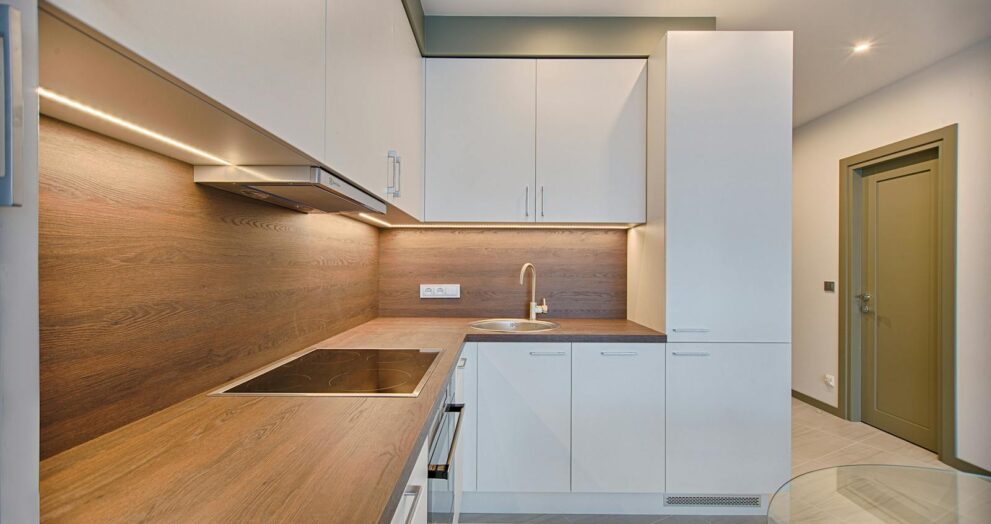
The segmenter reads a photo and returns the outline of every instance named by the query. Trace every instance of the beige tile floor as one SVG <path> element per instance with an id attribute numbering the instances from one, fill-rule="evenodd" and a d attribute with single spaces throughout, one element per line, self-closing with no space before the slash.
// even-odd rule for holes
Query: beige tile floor
<path id="1" fill-rule="evenodd" d="M 886 464 L 950 468 L 937 460 L 935 454 L 865 424 L 846 421 L 798 400 L 792 398 L 792 475 L 796 476 L 813 470 L 849 464 Z M 765 517 L 665 516 L 548 515 L 475 515 L 462 515 L 462 523 L 505 524 L 694 524 L 753 524 L 766 522 Z"/>
<path id="2" fill-rule="evenodd" d="M 796 476 L 813 470 L 849 464 L 880 464 L 921 466 L 943 468 L 950 467 L 938 461 L 935 454 L 863 423 L 847 421 L 792 398 L 792 475 Z"/>

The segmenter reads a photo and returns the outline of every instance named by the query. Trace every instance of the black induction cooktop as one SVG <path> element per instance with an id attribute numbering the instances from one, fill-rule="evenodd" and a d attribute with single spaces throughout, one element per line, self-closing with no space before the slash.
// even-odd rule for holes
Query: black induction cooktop
<path id="1" fill-rule="evenodd" d="M 263 371 L 220 391 L 218 395 L 304 395 L 327 396 L 395 396 L 416 397 L 435 365 L 439 350 L 407 349 L 338 349 L 320 348 L 306 353 L 267 370 Z"/>

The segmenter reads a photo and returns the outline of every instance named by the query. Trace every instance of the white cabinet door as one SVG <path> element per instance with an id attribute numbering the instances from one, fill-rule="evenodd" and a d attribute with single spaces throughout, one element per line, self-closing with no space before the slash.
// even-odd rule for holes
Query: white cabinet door
<path id="1" fill-rule="evenodd" d="M 664 344 L 631 343 L 574 343 L 572 347 L 572 492 L 662 493 L 664 489 L 665 408 L 664 403 L 665 355 Z"/>
<path id="2" fill-rule="evenodd" d="M 537 220 L 551 222 L 602 222 L 641 223 L 646 219 L 646 65 L 644 59 L 544 59 L 537 61 L 536 129 Z"/>
<path id="3" fill-rule="evenodd" d="M 671 342 L 791 342 L 791 141 L 792 49 L 790 32 L 718 32 L 669 32 L 666 37 L 666 223 L 666 328 Z"/>
<path id="4" fill-rule="evenodd" d="M 477 482 L 478 392 L 478 357 L 477 342 L 467 342 L 464 346 L 458 368 L 460 380 L 457 385 L 456 401 L 465 404 L 464 419 L 459 448 L 459 466 L 462 477 L 462 485 L 463 491 L 476 491 Z"/>
<path id="5" fill-rule="evenodd" d="M 324 162 L 345 177 L 358 184 L 371 193 L 383 198 L 393 169 L 387 152 L 393 148 L 390 129 L 393 121 L 390 100 L 393 84 L 397 79 L 392 58 L 394 19 L 391 14 L 396 3 L 392 0 L 327 0 L 326 11 L 327 36 L 326 41 L 326 151 Z"/>
<path id="6" fill-rule="evenodd" d="M 424 108 L 424 60 L 421 56 L 402 2 L 394 1 L 392 5 L 393 34 L 392 59 L 392 79 L 386 84 L 392 88 L 387 103 L 391 106 L 388 130 L 392 149 L 396 151 L 401 160 L 398 173 L 399 195 L 387 194 L 387 200 L 415 218 L 423 220 Z"/>
<path id="7" fill-rule="evenodd" d="M 531 59 L 430 59 L 426 60 L 426 109 L 425 220 L 430 221 L 502 222 L 534 222 L 535 182 L 535 87 L 536 61 Z"/>
<path id="8" fill-rule="evenodd" d="M 667 347 L 666 380 L 666 492 L 676 494 L 764 494 L 773 492 L 791 477 L 790 344 L 713 344 L 668 342 Z"/>
<path id="9" fill-rule="evenodd" d="M 477 490 L 483 492 L 566 492 L 570 491 L 571 433 L 571 360 L 569 343 L 479 343 L 479 397 Z"/>
<path id="10" fill-rule="evenodd" d="M 53 4 L 128 49 L 313 157 L 322 159 L 324 151 L 324 83 L 325 39 L 324 0 L 300 0 L 293 2 L 292 9 L 275 9 L 268 0 L 173 0 L 166 2 L 137 2 L 130 0 L 53 0 Z"/>

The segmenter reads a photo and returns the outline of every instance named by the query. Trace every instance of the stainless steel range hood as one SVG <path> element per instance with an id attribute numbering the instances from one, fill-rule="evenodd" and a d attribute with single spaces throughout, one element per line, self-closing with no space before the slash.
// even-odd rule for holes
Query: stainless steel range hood
<path id="1" fill-rule="evenodd" d="M 384 214 L 388 208 L 384 202 L 337 176 L 319 167 L 305 166 L 194 166 L 194 182 L 203 184 L 305 213 L 370 212 Z"/>

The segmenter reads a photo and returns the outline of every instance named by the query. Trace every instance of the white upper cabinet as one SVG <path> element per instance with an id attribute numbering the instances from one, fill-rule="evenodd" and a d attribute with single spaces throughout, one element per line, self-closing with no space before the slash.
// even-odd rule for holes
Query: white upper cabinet
<path id="1" fill-rule="evenodd" d="M 505 222 L 592 222 L 637 223 L 645 221 L 646 80 L 644 60 L 456 59 L 428 59 L 426 89 L 426 183 L 425 216 L 428 221 Z"/>
<path id="2" fill-rule="evenodd" d="M 526 222 L 534 220 L 535 186 L 535 99 L 536 61 L 531 59 L 426 59 L 426 120 L 425 221 Z"/>
<path id="3" fill-rule="evenodd" d="M 271 2 L 263 0 L 173 0 L 166 2 L 136 2 L 132 0 L 53 0 L 53 4 L 94 29 L 314 158 L 322 158 L 324 151 L 324 81 L 325 45 L 324 0 L 297 0 L 291 9 L 274 9 Z"/>
<path id="4" fill-rule="evenodd" d="M 666 108 L 665 149 L 666 205 L 666 284 L 667 302 L 665 328 L 671 342 L 790 342 L 791 232 L 792 41 L 791 32 L 718 32 L 669 32 L 652 62 L 664 66 L 664 85 L 651 85 L 651 107 Z"/>
<path id="5" fill-rule="evenodd" d="M 617 60 L 587 59 L 537 60 L 536 174 L 537 178 L 537 220 L 549 222 L 613 222 L 644 223 L 646 212 L 646 62 L 641 59 Z"/>
<path id="6" fill-rule="evenodd" d="M 423 60 L 420 56 L 402 2 L 394 0 L 328 0 L 326 13 L 327 35 L 326 95 L 320 99 L 326 100 L 326 152 L 324 162 L 345 177 L 417 218 L 422 218 L 423 112 Z M 397 183 L 399 195 L 395 195 Z"/>
<path id="7" fill-rule="evenodd" d="M 571 488 L 573 492 L 658 493 L 665 491 L 665 442 L 665 350 L 663 344 L 629 343 L 573 343 L 572 348 L 572 475 Z"/>
<path id="8" fill-rule="evenodd" d="M 423 220 L 424 192 L 423 170 L 424 166 L 424 123 L 425 115 L 424 102 L 425 78 L 424 61 L 418 47 L 402 2 L 394 0 L 392 9 L 393 29 L 393 79 L 386 84 L 392 89 L 389 98 L 391 106 L 389 125 L 392 147 L 400 158 L 400 164 L 396 174 L 399 180 L 389 180 L 390 184 L 399 186 L 394 191 L 386 193 L 388 201 L 419 220 Z"/>

